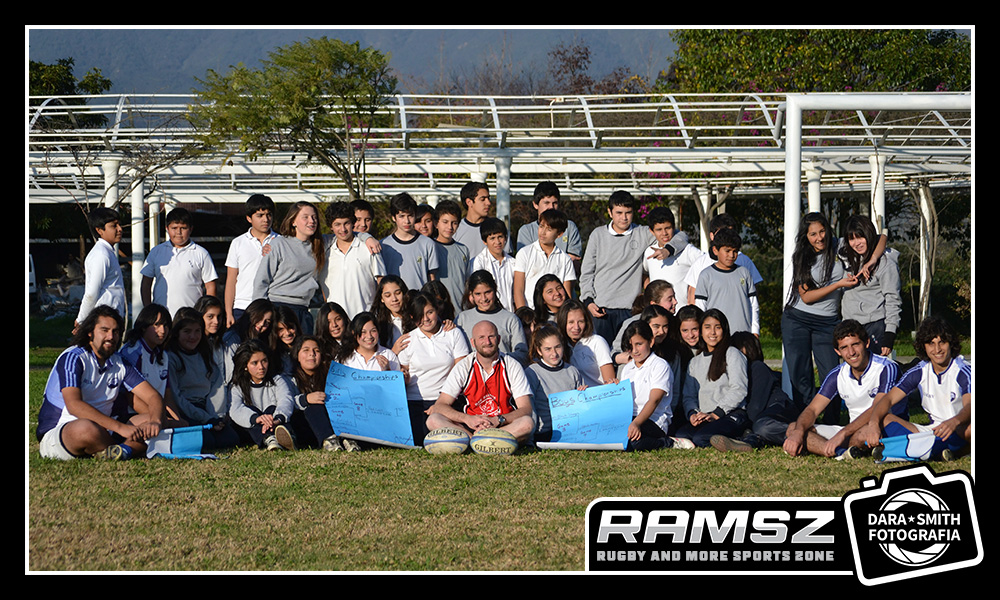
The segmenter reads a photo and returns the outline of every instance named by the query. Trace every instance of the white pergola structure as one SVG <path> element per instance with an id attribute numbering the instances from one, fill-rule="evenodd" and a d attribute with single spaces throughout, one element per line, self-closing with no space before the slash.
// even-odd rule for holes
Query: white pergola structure
<path id="1" fill-rule="evenodd" d="M 566 199 L 604 199 L 614 190 L 625 189 L 638 196 L 694 196 L 706 212 L 714 191 L 732 187 L 732 196 L 785 193 L 785 292 L 790 282 L 790 259 L 801 211 L 801 186 L 806 185 L 809 210 L 818 209 L 821 192 L 871 190 L 873 199 L 871 214 L 879 230 L 884 227 L 884 191 L 923 182 L 932 187 L 972 186 L 972 97 L 971 93 L 851 94 L 774 94 L 648 95 L 512 97 L 399 95 L 391 98 L 382 112 L 390 126 L 373 129 L 367 144 L 366 195 L 384 198 L 404 191 L 433 205 L 446 196 L 457 200 L 458 189 L 469 179 L 488 181 L 493 188 L 499 217 L 509 221 L 511 195 L 530 196 L 538 181 L 555 180 Z M 277 202 L 326 201 L 347 196 L 347 189 L 329 168 L 311 162 L 301 152 L 275 151 L 252 161 L 239 152 L 176 159 L 198 143 L 196 133 L 183 117 L 198 97 L 179 95 L 90 96 L 85 105 L 68 105 L 65 98 L 31 98 L 28 117 L 29 203 L 99 202 L 116 204 L 120 190 L 127 190 L 132 208 L 133 232 L 141 231 L 145 214 L 158 214 L 160 203 L 242 203 L 252 193 L 265 193 Z M 82 115 L 103 115 L 108 122 L 105 128 L 45 127 L 55 117 L 70 122 Z M 146 246 L 142 235 L 132 235 L 133 265 L 141 265 Z M 159 231 L 150 225 L 150 247 L 158 242 Z"/>

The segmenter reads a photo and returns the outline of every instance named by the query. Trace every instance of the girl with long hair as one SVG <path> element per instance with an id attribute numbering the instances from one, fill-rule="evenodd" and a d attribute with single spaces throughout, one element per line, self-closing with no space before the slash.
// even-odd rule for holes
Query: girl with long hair
<path id="1" fill-rule="evenodd" d="M 567 362 L 570 354 L 557 327 L 553 324 L 547 323 L 540 326 L 532 333 L 530 355 L 532 362 L 525 370 L 525 375 L 533 391 L 532 401 L 533 411 L 537 421 L 534 437 L 536 441 L 550 441 L 552 436 L 552 426 L 551 409 L 547 398 L 551 394 L 575 389 L 582 390 L 587 387 L 578 369 Z"/>
<path id="2" fill-rule="evenodd" d="M 168 382 L 168 373 L 169 353 L 166 348 L 167 339 L 171 329 L 171 318 L 168 308 L 158 304 L 149 304 L 142 309 L 137 316 L 132 328 L 125 334 L 123 344 L 118 353 L 126 363 L 134 366 L 163 398 L 167 415 L 170 420 L 165 426 L 187 425 L 182 418 Z"/>
<path id="3" fill-rule="evenodd" d="M 291 378 L 295 386 L 294 395 L 296 410 L 291 417 L 292 427 L 300 444 L 314 447 L 319 446 L 328 451 L 337 451 L 342 449 L 341 442 L 333 430 L 325 404 L 327 400 L 325 390 L 326 380 L 329 364 L 324 355 L 322 341 L 317 336 L 305 335 L 297 337 L 291 348 L 292 367 Z"/>
<path id="4" fill-rule="evenodd" d="M 739 435 L 751 424 L 745 409 L 748 382 L 746 357 L 738 350 L 730 345 L 729 323 L 724 313 L 717 309 L 710 309 L 704 312 L 701 323 L 701 352 L 691 359 L 683 393 L 683 405 L 685 424 L 677 430 L 677 437 L 691 440 L 696 447 L 708 447 L 711 436 L 719 434 L 731 437 Z"/>
<path id="5" fill-rule="evenodd" d="M 228 417 L 229 405 L 223 367 L 217 363 L 209 339 L 205 334 L 205 320 L 203 315 L 193 308 L 182 308 L 176 313 L 167 345 L 169 352 L 169 376 L 174 397 L 183 416 L 188 422 L 198 425 L 212 424 L 212 428 L 203 433 L 206 448 L 213 449 L 236 446 L 239 441 L 238 435 L 231 425 Z"/>
<path id="6" fill-rule="evenodd" d="M 534 286 L 533 301 L 536 323 L 555 322 L 558 311 L 569 297 L 562 281 L 555 274 L 546 274 L 539 278 Z"/>
<path id="7" fill-rule="evenodd" d="M 229 386 L 231 399 L 229 414 L 234 423 L 245 430 L 257 445 L 268 450 L 295 450 L 294 439 L 288 425 L 295 408 L 293 390 L 284 376 L 274 374 L 270 366 L 269 350 L 258 340 L 249 340 L 238 347 L 233 358 L 233 373 Z"/>
<path id="8" fill-rule="evenodd" d="M 398 356 L 401 369 L 407 377 L 406 391 L 415 444 L 421 445 L 426 434 L 426 411 L 437 401 L 442 387 L 453 367 L 472 351 L 462 331 L 458 328 L 446 329 L 439 312 L 440 305 L 426 293 L 416 292 L 408 304 L 404 326 L 409 335 L 410 342 Z"/>
<path id="9" fill-rule="evenodd" d="M 290 208 L 280 227 L 281 236 L 270 241 L 271 250 L 262 260 L 258 268 L 254 289 L 254 297 L 270 299 L 275 305 L 286 305 L 294 311 L 304 331 L 312 331 L 314 326 L 309 306 L 319 287 L 317 276 L 325 264 L 325 247 L 320 230 L 320 215 L 315 206 L 309 202 L 299 201 Z"/>
<path id="10" fill-rule="evenodd" d="M 332 302 L 327 302 L 320 307 L 316 323 L 314 334 L 321 342 L 324 355 L 328 362 L 332 360 L 347 333 L 350 319 L 345 309 L 339 304 Z"/>
<path id="11" fill-rule="evenodd" d="M 871 220 L 863 216 L 856 215 L 848 218 L 844 233 L 845 242 L 840 245 L 839 256 L 844 264 L 844 269 L 858 277 L 858 284 L 844 290 L 841 305 L 842 319 L 855 319 L 862 324 L 875 344 L 869 346 L 871 352 L 887 356 L 891 354 L 901 317 L 902 306 L 898 260 L 898 252 L 888 249 L 879 257 L 879 248 L 885 244 L 885 235 L 878 235 Z"/>
<path id="12" fill-rule="evenodd" d="M 402 320 L 406 307 L 406 296 L 409 291 L 407 285 L 400 277 L 393 275 L 387 275 L 382 277 L 378 284 L 370 313 L 375 319 L 380 344 L 389 348 L 395 353 L 401 352 L 409 342 L 408 336 L 404 331 Z"/>
<path id="13" fill-rule="evenodd" d="M 496 280 L 490 272 L 485 270 L 473 271 L 467 280 L 464 304 L 465 309 L 458 317 L 456 324 L 464 331 L 466 338 L 470 338 L 473 329 L 478 322 L 486 320 L 494 324 L 500 338 L 499 350 L 512 356 L 523 365 L 528 361 L 528 346 L 521 320 L 513 313 L 502 308 L 498 299 Z"/>
<path id="14" fill-rule="evenodd" d="M 582 302 L 572 299 L 565 302 L 557 313 L 557 326 L 572 351 L 570 361 L 580 372 L 588 386 L 594 386 L 617 382 L 614 365 L 609 346 L 603 337 L 594 333 L 594 326 L 591 315 Z"/>

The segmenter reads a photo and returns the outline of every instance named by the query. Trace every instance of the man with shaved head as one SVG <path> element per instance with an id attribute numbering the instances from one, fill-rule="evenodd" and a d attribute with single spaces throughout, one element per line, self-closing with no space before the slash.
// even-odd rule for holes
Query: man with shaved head
<path id="1" fill-rule="evenodd" d="M 457 363 L 450 373 L 435 404 L 428 409 L 427 428 L 431 430 L 443 427 L 461 427 L 471 432 L 492 428 L 508 430 L 519 442 L 523 442 L 533 433 L 534 423 L 531 401 L 531 391 L 523 370 L 517 360 L 499 351 L 499 337 L 497 328 L 492 322 L 483 320 L 476 324 L 471 330 L 471 340 L 474 351 Z"/>

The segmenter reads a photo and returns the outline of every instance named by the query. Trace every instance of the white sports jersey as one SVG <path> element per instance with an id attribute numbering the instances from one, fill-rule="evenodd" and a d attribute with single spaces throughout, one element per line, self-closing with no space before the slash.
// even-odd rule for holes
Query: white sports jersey
<path id="1" fill-rule="evenodd" d="M 931 423 L 936 424 L 953 417 L 963 408 L 962 396 L 967 393 L 971 393 L 971 367 L 960 355 L 952 361 L 942 374 L 936 374 L 930 361 L 923 361 L 905 373 L 896 386 L 907 394 L 919 388 L 924 410 L 930 415 Z"/>
<path id="2" fill-rule="evenodd" d="M 111 355 L 101 367 L 97 358 L 89 348 L 74 346 L 64 351 L 58 358 L 51 372 L 46 385 L 43 404 L 39 414 L 38 437 L 41 438 L 44 433 L 60 424 L 76 419 L 65 407 L 65 402 L 62 395 L 62 389 L 70 387 L 79 389 L 83 401 L 92 406 L 103 414 L 110 416 L 122 385 L 129 391 L 146 380 L 133 366 L 125 364 L 118 354 Z"/>
<path id="3" fill-rule="evenodd" d="M 152 351 L 141 338 L 134 343 L 123 346 L 118 352 L 126 363 L 136 368 L 161 396 L 165 395 L 168 384 L 169 354 L 166 350 Z"/>
<path id="4" fill-rule="evenodd" d="M 860 379 L 854 379 L 850 365 L 843 363 L 828 373 L 818 393 L 833 400 L 838 396 L 843 400 L 848 410 L 851 423 L 871 407 L 876 395 L 888 392 L 896 383 L 898 376 L 898 369 L 895 362 L 883 356 L 871 354 L 869 363 Z M 902 407 L 905 412 L 905 403 L 899 403 Z M 894 406 L 893 413 L 898 410 Z"/>

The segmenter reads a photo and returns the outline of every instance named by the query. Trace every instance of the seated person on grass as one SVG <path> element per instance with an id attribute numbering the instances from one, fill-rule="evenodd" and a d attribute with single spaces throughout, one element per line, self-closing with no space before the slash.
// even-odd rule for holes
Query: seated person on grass
<path id="1" fill-rule="evenodd" d="M 844 362 L 829 373 L 814 398 L 795 422 L 788 426 L 783 448 L 790 456 L 798 456 L 807 452 L 828 457 L 858 458 L 867 454 L 865 441 L 869 434 L 866 430 L 873 407 L 894 387 L 899 376 L 895 361 L 870 352 L 867 345 L 869 337 L 863 326 L 855 320 L 846 320 L 837 325 L 833 334 L 835 352 Z M 850 421 L 847 426 L 815 424 L 819 415 L 839 395 L 848 410 Z M 905 403 L 896 408 L 905 416 Z"/>
<path id="2" fill-rule="evenodd" d="M 914 347 L 921 362 L 906 372 L 896 385 L 874 406 L 869 418 L 869 426 L 865 440 L 874 447 L 879 444 L 879 432 L 884 430 L 885 436 L 891 437 L 931 431 L 936 435 L 930 457 L 952 460 L 968 452 L 972 436 L 971 421 L 972 404 L 971 395 L 971 366 L 961 356 L 961 339 L 952 326 L 939 317 L 928 317 L 919 325 L 914 340 Z M 921 405 L 930 418 L 930 425 L 919 425 L 892 414 L 897 406 L 905 406 L 907 397 L 918 389 L 921 397 Z"/>
<path id="3" fill-rule="evenodd" d="M 446 379 L 436 403 L 427 410 L 428 417 L 426 423 L 428 431 L 443 427 L 460 427 L 472 432 L 490 428 L 499 428 L 508 431 L 522 444 L 534 431 L 531 389 L 520 363 L 511 357 L 499 351 L 499 334 L 493 322 L 483 320 L 477 323 L 472 329 L 470 337 L 474 351 L 456 363 Z"/>
<path id="4" fill-rule="evenodd" d="M 43 403 L 38 416 L 37 438 L 40 442 L 40 452 L 43 457 L 65 460 L 99 455 L 121 461 L 146 450 L 145 440 L 157 435 L 165 418 L 164 399 L 135 368 L 125 363 L 117 353 L 123 330 L 123 320 L 116 310 L 107 305 L 97 305 L 79 325 L 73 337 L 73 345 L 59 356 L 46 384 Z M 130 391 L 134 415 L 125 423 L 112 417 L 120 393 Z"/>

